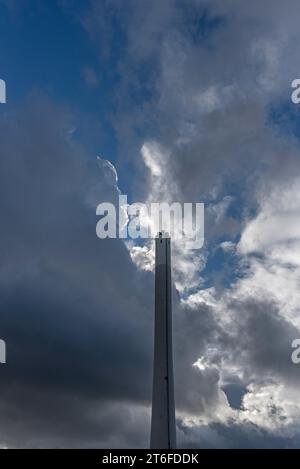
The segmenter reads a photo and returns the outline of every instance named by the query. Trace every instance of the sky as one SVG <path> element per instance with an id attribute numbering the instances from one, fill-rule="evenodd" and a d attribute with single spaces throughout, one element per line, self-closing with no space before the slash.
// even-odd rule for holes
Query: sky
<path id="1" fill-rule="evenodd" d="M 300 446 L 300 366 L 291 362 L 292 341 L 300 338 L 300 144 L 299 107 L 291 101 L 291 81 L 300 77 L 298 0 L 255 0 L 251 2 L 211 0 L 0 0 L 0 79 L 6 80 L 7 104 L 0 104 L 0 338 L 6 341 L 7 364 L 0 364 L 0 446 L 6 448 L 140 448 L 149 446 L 151 406 L 154 303 L 153 242 L 116 239 L 99 239 L 96 235 L 96 206 L 102 202 L 116 202 L 120 193 L 128 195 L 129 202 L 197 202 L 205 204 L 205 245 L 199 250 L 186 250 L 179 242 L 172 245 L 174 362 L 177 442 L 183 448 L 295 448 Z"/>

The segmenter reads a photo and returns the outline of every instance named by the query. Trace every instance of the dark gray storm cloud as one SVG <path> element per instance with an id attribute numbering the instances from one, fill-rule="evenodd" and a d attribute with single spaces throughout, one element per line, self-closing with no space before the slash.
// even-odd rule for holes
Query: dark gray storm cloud
<path id="1" fill-rule="evenodd" d="M 7 344 L 7 364 L 1 368 L 1 437 L 6 444 L 33 445 L 36 437 L 42 446 L 51 442 L 57 445 L 72 444 L 73 437 L 86 444 L 94 427 L 95 439 L 99 445 L 106 434 L 117 439 L 119 425 L 114 425 L 111 435 L 112 420 L 117 418 L 114 402 L 123 407 L 124 425 L 127 419 L 126 413 L 131 401 L 143 403 L 149 399 L 151 376 L 150 372 L 152 337 L 152 276 L 137 272 L 123 243 L 117 240 L 100 241 L 95 234 L 95 205 L 102 200 L 115 200 L 114 187 L 106 182 L 104 170 L 84 150 L 79 144 L 66 138 L 69 122 L 68 113 L 42 96 L 32 95 L 13 115 L 1 116 L 1 211 L 3 216 L 1 226 L 1 285 L 0 289 L 1 333 Z M 144 422 L 142 435 L 148 431 Z"/>

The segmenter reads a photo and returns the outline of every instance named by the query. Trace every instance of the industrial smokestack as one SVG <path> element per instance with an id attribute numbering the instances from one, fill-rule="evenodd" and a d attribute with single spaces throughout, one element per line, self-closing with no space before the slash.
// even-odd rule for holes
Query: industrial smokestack
<path id="1" fill-rule="evenodd" d="M 176 434 L 175 413 L 174 390 L 173 365 L 172 340 L 172 316 L 171 281 L 171 254 L 170 237 L 166 234 L 160 232 L 155 240 L 155 326 L 154 349 L 153 383 L 152 404 L 151 438 L 150 447 L 157 449 L 169 449 L 176 448 Z"/>

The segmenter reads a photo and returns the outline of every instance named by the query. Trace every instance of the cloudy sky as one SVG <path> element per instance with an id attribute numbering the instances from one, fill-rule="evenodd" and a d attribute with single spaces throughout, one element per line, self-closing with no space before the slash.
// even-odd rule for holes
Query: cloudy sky
<path id="1" fill-rule="evenodd" d="M 175 384 L 178 447 L 215 448 L 300 447 L 300 366 L 291 362 L 292 341 L 300 337 L 300 107 L 291 102 L 291 81 L 300 77 L 299 30 L 300 1 L 256 0 L 247 3 L 236 0 L 0 0 L 0 78 L 7 82 L 7 104 L 0 104 L 0 338 L 7 342 L 7 363 L 0 365 L 0 447 L 145 447 L 149 446 L 152 376 L 154 285 L 152 244 L 99 239 L 96 235 L 96 206 L 103 201 L 116 202 L 120 192 L 128 195 L 129 202 L 205 202 L 205 244 L 201 250 L 186 250 L 177 242 L 173 250 L 174 297 L 173 301 Z"/>

